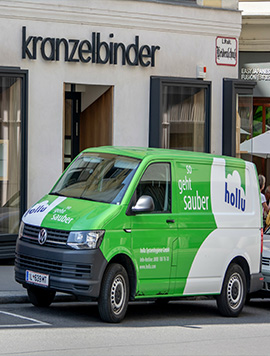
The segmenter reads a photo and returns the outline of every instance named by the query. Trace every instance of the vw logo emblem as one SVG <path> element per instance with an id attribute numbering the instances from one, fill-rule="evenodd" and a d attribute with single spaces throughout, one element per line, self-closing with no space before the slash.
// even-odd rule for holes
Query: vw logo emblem
<path id="1" fill-rule="evenodd" d="M 40 245 L 42 245 L 46 242 L 47 236 L 47 230 L 43 228 L 44 229 L 41 229 L 38 235 L 38 241 Z"/>

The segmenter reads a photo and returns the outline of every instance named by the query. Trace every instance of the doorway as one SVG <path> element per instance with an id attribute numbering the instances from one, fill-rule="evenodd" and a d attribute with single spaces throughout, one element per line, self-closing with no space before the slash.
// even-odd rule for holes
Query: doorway
<path id="1" fill-rule="evenodd" d="M 112 116 L 113 94 L 113 87 L 109 86 L 86 85 L 70 84 L 65 84 L 64 109 L 64 169 L 68 166 L 77 155 L 83 150 L 87 148 L 108 145 L 112 145 Z"/>

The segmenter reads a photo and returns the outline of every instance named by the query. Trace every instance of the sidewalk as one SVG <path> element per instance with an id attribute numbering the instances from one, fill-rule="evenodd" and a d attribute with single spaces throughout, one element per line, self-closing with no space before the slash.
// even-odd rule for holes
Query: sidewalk
<path id="1" fill-rule="evenodd" d="M 14 272 L 14 265 L 11 265 L 12 261 L 8 261 L 8 264 L 2 263 L 0 261 L 0 304 L 11 303 L 25 303 L 29 302 L 26 289 L 21 286 L 23 285 L 21 285 L 15 281 Z"/>
<path id="2" fill-rule="evenodd" d="M 14 272 L 14 266 L 13 261 L 0 261 L 0 304 L 17 303 L 29 303 L 29 301 L 26 289 L 20 284 L 15 281 Z M 73 296 L 61 293 L 56 294 L 55 302 L 64 302 L 76 300 Z"/>

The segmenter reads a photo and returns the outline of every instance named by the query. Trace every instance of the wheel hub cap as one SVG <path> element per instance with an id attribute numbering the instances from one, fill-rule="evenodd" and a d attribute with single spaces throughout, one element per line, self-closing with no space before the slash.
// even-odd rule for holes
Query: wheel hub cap
<path id="1" fill-rule="evenodd" d="M 227 294 L 229 303 L 231 307 L 231 308 L 236 309 L 240 304 L 242 300 L 243 296 L 243 283 L 241 278 L 239 274 L 237 273 L 236 273 L 232 275 L 229 281 L 228 286 Z"/>
<path id="2" fill-rule="evenodd" d="M 121 313 L 122 309 L 123 309 L 126 296 L 126 287 L 125 282 L 121 275 L 117 275 L 112 284 L 111 293 L 111 302 L 112 308 L 114 313 L 117 314 Z"/>

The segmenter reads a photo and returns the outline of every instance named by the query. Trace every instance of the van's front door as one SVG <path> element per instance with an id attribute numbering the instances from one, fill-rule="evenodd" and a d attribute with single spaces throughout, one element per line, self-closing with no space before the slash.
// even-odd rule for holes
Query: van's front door
<path id="1" fill-rule="evenodd" d="M 134 258 L 136 260 L 138 281 L 137 290 L 137 296 L 142 295 L 146 296 L 167 295 L 169 291 L 172 260 L 172 246 L 177 234 L 176 222 L 171 211 L 171 167 L 170 163 L 153 163 L 148 166 L 141 179 L 136 189 L 136 202 L 143 195 L 152 197 L 154 202 L 154 211 L 137 213 L 131 217 L 131 229 Z"/>

